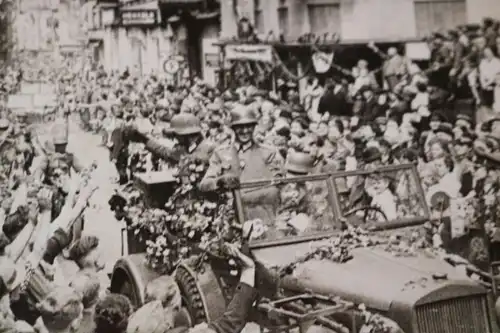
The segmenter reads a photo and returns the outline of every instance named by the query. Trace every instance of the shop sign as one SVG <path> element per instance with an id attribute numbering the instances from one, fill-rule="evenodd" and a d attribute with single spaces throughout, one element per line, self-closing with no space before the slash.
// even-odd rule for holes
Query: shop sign
<path id="1" fill-rule="evenodd" d="M 123 10 L 121 13 L 121 21 L 124 26 L 139 25 L 153 25 L 157 24 L 157 10 Z"/>
<path id="2" fill-rule="evenodd" d="M 255 45 L 244 44 L 240 45 L 230 45 L 226 46 L 225 50 L 226 60 L 245 60 L 266 62 L 271 63 L 273 59 L 272 46 L 268 45 Z"/>
<path id="3" fill-rule="evenodd" d="M 427 43 L 423 42 L 409 42 L 405 44 L 405 54 L 408 59 L 415 60 L 429 60 L 431 56 L 431 52 Z"/>

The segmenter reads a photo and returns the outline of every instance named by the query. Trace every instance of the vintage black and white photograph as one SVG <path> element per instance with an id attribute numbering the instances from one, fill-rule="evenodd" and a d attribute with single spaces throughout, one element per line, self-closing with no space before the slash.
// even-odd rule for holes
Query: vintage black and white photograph
<path id="1" fill-rule="evenodd" d="M 0 0 L 0 333 L 500 333 L 500 0 Z"/>

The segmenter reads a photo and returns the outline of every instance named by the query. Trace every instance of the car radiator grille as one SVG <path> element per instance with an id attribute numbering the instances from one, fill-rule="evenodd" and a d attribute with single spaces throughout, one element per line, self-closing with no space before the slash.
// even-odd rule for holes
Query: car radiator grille
<path id="1" fill-rule="evenodd" d="M 465 297 L 437 302 L 423 305 L 416 308 L 417 333 L 477 333 L 481 332 L 488 333 L 490 332 L 488 320 L 487 307 L 487 302 L 485 296 L 474 296 L 470 297 Z"/>

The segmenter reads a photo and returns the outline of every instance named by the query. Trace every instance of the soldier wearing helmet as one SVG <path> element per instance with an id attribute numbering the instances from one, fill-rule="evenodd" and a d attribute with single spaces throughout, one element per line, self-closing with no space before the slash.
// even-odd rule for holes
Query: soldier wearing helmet
<path id="1" fill-rule="evenodd" d="M 255 110 L 241 105 L 238 105 L 231 113 L 231 127 L 235 134 L 235 140 L 234 144 L 221 147 L 215 150 L 211 160 L 210 166 L 199 187 L 206 191 L 213 191 L 220 187 L 234 182 L 227 179 L 237 177 L 242 181 L 261 179 L 270 179 L 283 176 L 283 167 L 284 161 L 277 149 L 265 145 L 257 144 L 254 140 L 253 134 L 258 121 Z"/>
<path id="2" fill-rule="evenodd" d="M 204 161 L 208 161 L 213 151 L 213 145 L 205 140 L 202 133 L 201 122 L 196 116 L 186 113 L 181 113 L 173 116 L 170 123 L 172 133 L 177 143 L 172 147 L 166 145 L 161 141 L 154 138 L 150 135 L 142 132 L 135 128 L 128 127 L 128 135 L 132 141 L 143 142 L 149 151 L 163 160 L 175 164 L 179 162 L 182 156 L 189 155 Z"/>
<path id="3" fill-rule="evenodd" d="M 201 191 L 214 191 L 218 189 L 231 189 L 237 187 L 240 181 L 245 181 L 261 179 L 270 179 L 282 177 L 284 161 L 276 148 L 255 143 L 253 135 L 257 122 L 256 110 L 239 105 L 231 113 L 231 127 L 235 134 L 235 143 L 216 148 L 210 160 L 210 165 L 200 185 Z M 259 218 L 265 221 L 274 221 L 276 214 L 276 204 L 279 198 L 278 189 L 273 186 L 264 189 L 254 188 L 242 190 L 242 199 L 246 207 L 247 219 Z"/>

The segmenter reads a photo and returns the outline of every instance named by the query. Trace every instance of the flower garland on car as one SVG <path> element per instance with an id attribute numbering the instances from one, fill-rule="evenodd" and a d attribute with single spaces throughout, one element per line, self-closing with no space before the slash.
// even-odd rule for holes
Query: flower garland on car
<path id="1" fill-rule="evenodd" d="M 208 167 L 208 162 L 188 156 L 182 159 L 178 166 L 180 171 L 174 174 L 177 183 L 177 187 L 166 203 L 163 209 L 153 209 L 137 206 L 128 209 L 129 217 L 131 221 L 129 228 L 133 230 L 136 235 L 143 234 L 146 239 L 146 256 L 148 264 L 154 269 L 163 273 L 171 272 L 180 261 L 194 255 L 200 255 L 207 251 L 221 255 L 223 251 L 222 245 L 224 241 L 235 242 L 237 240 L 230 227 L 234 219 L 233 201 L 231 193 L 218 193 L 214 195 L 201 192 L 197 187 Z"/>
<path id="2" fill-rule="evenodd" d="M 352 252 L 354 249 L 364 247 L 377 247 L 396 256 L 415 256 L 420 252 L 424 251 L 429 255 L 439 256 L 442 251 L 437 247 L 428 241 L 429 233 L 434 233 L 426 226 L 420 230 L 409 231 L 410 235 L 403 235 L 391 233 L 387 235 L 382 234 L 373 235 L 368 231 L 360 227 L 355 227 L 348 225 L 346 229 L 339 235 L 330 238 L 323 242 L 318 242 L 318 245 L 311 244 L 312 249 L 307 253 L 297 258 L 292 262 L 284 266 L 273 268 L 278 272 L 278 276 L 282 278 L 287 275 L 293 274 L 298 265 L 306 262 L 310 260 L 329 260 L 338 263 L 344 263 L 354 258 Z"/>

